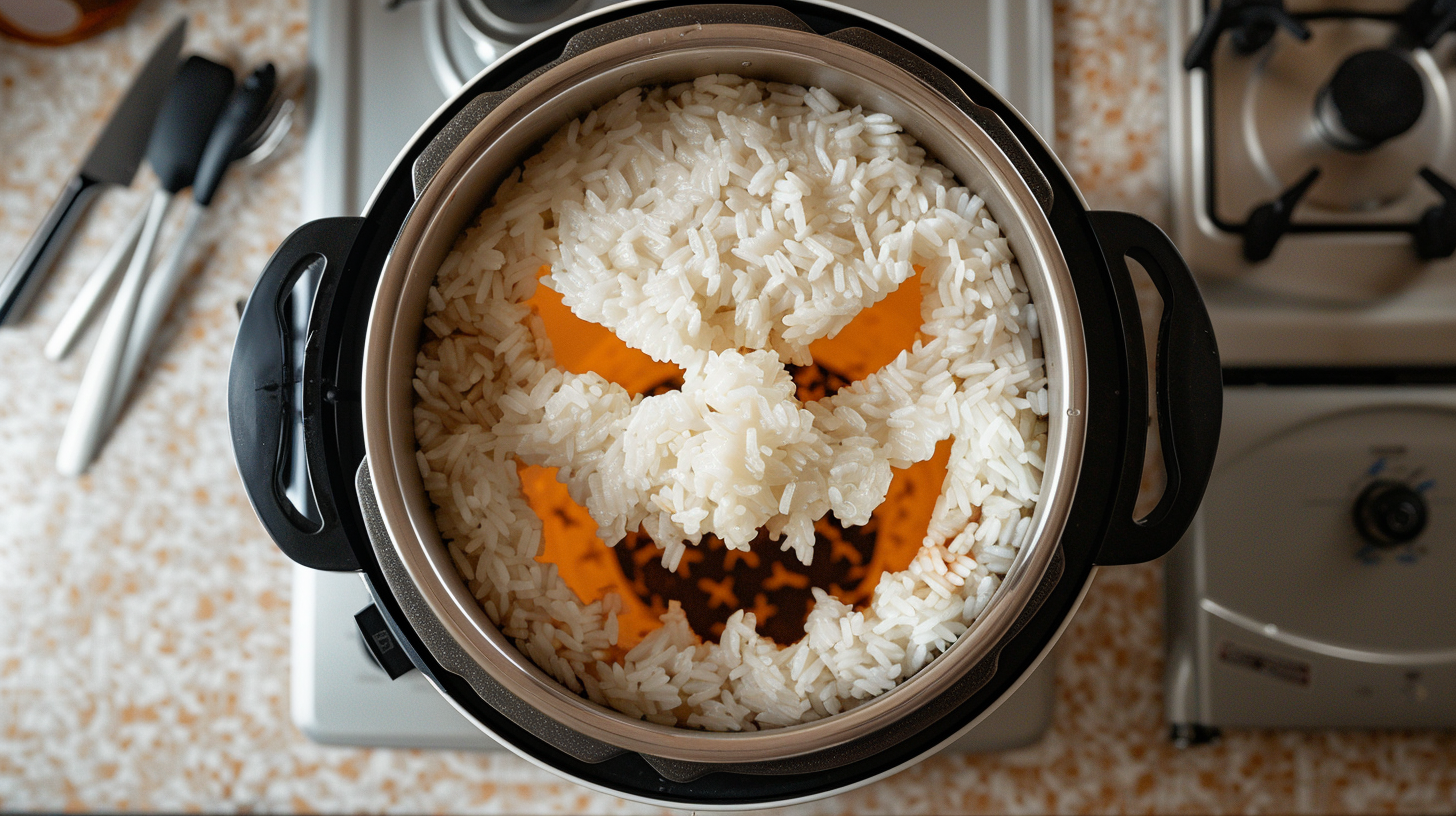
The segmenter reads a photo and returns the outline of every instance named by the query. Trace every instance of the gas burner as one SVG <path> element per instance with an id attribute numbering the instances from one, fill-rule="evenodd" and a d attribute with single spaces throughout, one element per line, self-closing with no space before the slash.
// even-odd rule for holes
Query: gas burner
<path id="1" fill-rule="evenodd" d="M 1375 213 L 1425 187 L 1417 175 L 1421 168 L 1438 165 L 1449 151 L 1453 136 L 1449 106 L 1435 101 L 1450 99 L 1449 83 L 1429 51 L 1385 47 L 1395 32 L 1393 23 L 1359 18 L 1310 21 L 1311 40 L 1266 48 L 1246 65 L 1238 123 L 1242 144 L 1265 183 L 1282 191 L 1298 181 L 1315 166 L 1322 174 L 1303 200 L 1323 214 Z M 1319 227 L 1337 231 L 1345 225 L 1330 222 Z"/>
<path id="2" fill-rule="evenodd" d="M 1419 174 L 1422 169 L 1439 167 L 1453 142 L 1449 79 L 1428 48 L 1393 45 L 1413 38 L 1399 20 L 1425 16 L 1412 10 L 1394 19 L 1388 14 L 1353 12 L 1288 12 L 1279 0 L 1227 0 L 1208 19 L 1184 62 L 1202 68 L 1207 88 L 1210 159 L 1210 213 L 1221 228 L 1245 235 L 1245 260 L 1262 261 L 1280 235 L 1261 228 L 1266 221 L 1249 217 L 1300 184 L 1316 168 L 1319 176 L 1299 198 L 1310 217 L 1286 223 L 1287 230 L 1336 232 L 1374 229 L 1414 233 L 1422 207 L 1412 206 L 1411 200 L 1430 193 Z M 1254 179 L 1220 171 L 1220 161 L 1234 151 L 1258 174 Z M 1232 30 L 1228 48 L 1217 49 L 1220 31 Z M 1275 38 L 1276 24 L 1295 36 Z M 1225 100 L 1237 106 L 1228 111 L 1218 110 Z M 1241 170 L 1231 156 L 1230 170 Z"/>
<path id="3" fill-rule="evenodd" d="M 424 26 L 425 48 L 437 81 L 446 95 L 453 95 L 469 79 L 516 45 L 563 22 L 588 11 L 610 4 L 614 0 L 424 0 Z"/>
<path id="4" fill-rule="evenodd" d="M 1432 728 L 1456 725 L 1456 619 L 1442 602 L 1456 573 L 1456 553 L 1439 525 L 1453 523 L 1456 494 L 1438 493 L 1456 480 L 1456 200 L 1452 91 L 1456 84 L 1456 0 L 1222 0 L 1174 0 L 1170 7 L 1171 152 L 1175 240 L 1199 278 L 1224 364 L 1225 398 L 1219 457 L 1196 524 L 1167 560 L 1165 710 L 1172 738 L 1180 747 L 1208 740 L 1224 728 Z"/>
<path id="5" fill-rule="evenodd" d="M 1311 0 L 1183 0 L 1177 4 L 1185 44 L 1175 83 L 1176 238 L 1192 265 L 1207 280 L 1224 279 L 1291 295 L 1355 303 L 1395 294 L 1425 274 L 1446 266 L 1448 240 L 1435 234 L 1456 217 L 1447 194 L 1456 175 L 1456 36 L 1445 36 L 1456 23 L 1456 0 L 1346 0 L 1338 5 Z"/>

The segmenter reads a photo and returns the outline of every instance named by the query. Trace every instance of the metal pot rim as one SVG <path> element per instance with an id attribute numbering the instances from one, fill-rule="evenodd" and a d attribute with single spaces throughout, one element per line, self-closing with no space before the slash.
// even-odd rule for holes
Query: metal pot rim
<path id="1" fill-rule="evenodd" d="M 1041 580 L 1059 541 L 1076 487 L 1086 423 L 1086 360 L 1079 312 L 1068 269 L 1048 220 L 1011 158 L 963 110 L 901 68 L 859 49 L 818 34 L 752 25 L 708 25 L 663 30 L 606 43 L 548 69 L 519 88 L 467 133 L 420 192 L 384 266 L 370 314 L 365 342 L 362 405 L 368 462 L 381 514 L 393 547 L 435 616 L 459 645 L 509 691 L 540 712 L 586 736 L 627 750 L 681 761 L 715 764 L 781 760 L 823 750 L 869 735 L 937 698 L 949 685 L 995 653 Z M 838 73 L 928 113 L 919 140 L 960 144 L 962 155 L 951 158 L 943 148 L 929 151 L 986 199 L 1012 246 L 1037 304 L 1052 399 L 1047 462 L 1042 497 L 1033 517 L 1034 532 L 981 619 L 940 657 L 891 690 L 831 718 L 785 728 L 743 733 L 717 733 L 662 726 L 631 718 L 573 695 L 529 660 L 491 624 L 459 576 L 441 540 L 415 464 L 411 387 L 425 295 L 438 264 L 439 240 L 449 249 L 462 223 L 490 198 L 464 188 L 515 167 L 530 151 L 503 162 L 510 140 L 552 118 L 547 135 L 574 114 L 566 103 L 581 87 L 603 85 L 631 70 L 709 54 L 715 48 L 785 58 L 802 68 Z M 977 187 L 961 170 L 971 161 L 994 185 Z M 661 75 L 641 75 L 633 84 L 657 84 Z M 869 93 L 840 95 L 855 102 Z"/>

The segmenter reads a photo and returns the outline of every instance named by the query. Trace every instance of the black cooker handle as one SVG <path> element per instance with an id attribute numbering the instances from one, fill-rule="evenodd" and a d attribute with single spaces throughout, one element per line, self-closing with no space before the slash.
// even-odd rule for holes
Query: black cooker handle
<path id="1" fill-rule="evenodd" d="M 1153 223 L 1130 213 L 1105 211 L 1088 213 L 1108 265 L 1126 351 L 1127 401 L 1125 456 L 1107 530 L 1096 560 L 1097 565 L 1141 563 L 1162 556 L 1174 546 L 1191 523 L 1199 507 L 1212 470 L 1221 423 L 1222 399 L 1221 367 L 1212 325 L 1192 273 L 1169 238 Z M 1156 408 L 1167 478 L 1165 490 L 1155 508 L 1142 519 L 1133 519 L 1145 459 L 1148 407 L 1146 352 L 1140 310 L 1126 258 L 1135 259 L 1147 272 L 1164 302 L 1156 349 Z"/>
<path id="2" fill-rule="evenodd" d="M 235 460 L 250 502 L 269 535 L 289 558 L 304 566 L 321 570 L 344 571 L 361 569 L 331 501 L 315 501 L 322 521 L 313 521 L 304 516 L 285 495 L 283 478 L 291 464 L 288 443 L 298 407 L 293 404 L 293 317 L 284 309 L 295 283 L 304 272 L 312 267 L 320 277 L 326 267 L 345 263 L 365 219 L 340 217 L 316 220 L 299 227 L 278 248 L 268 262 L 243 311 L 229 373 L 228 412 Z M 329 488 L 323 479 L 310 474 L 310 485 L 315 497 Z"/>

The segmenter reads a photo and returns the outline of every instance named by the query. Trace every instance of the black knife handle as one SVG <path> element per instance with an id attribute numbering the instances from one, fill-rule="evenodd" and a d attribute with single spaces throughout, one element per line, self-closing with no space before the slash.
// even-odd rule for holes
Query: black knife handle
<path id="1" fill-rule="evenodd" d="M 100 183 L 79 175 L 71 179 L 23 250 L 20 256 L 0 282 L 0 326 L 13 324 L 20 319 L 50 271 L 72 232 L 104 186 Z"/>

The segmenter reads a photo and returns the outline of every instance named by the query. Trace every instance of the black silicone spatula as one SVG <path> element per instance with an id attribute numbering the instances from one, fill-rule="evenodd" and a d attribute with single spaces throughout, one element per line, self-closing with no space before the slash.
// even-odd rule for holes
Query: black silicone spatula
<path id="1" fill-rule="evenodd" d="M 147 147 L 147 158 L 160 183 L 149 204 L 146 224 L 92 353 L 58 451 L 57 468 L 65 475 L 79 475 L 90 463 L 99 447 L 110 397 L 115 385 L 129 332 L 144 286 L 156 239 L 172 197 L 192 183 L 212 129 L 233 90 L 234 76 L 230 68 L 194 55 L 184 62 L 167 94 Z"/>
<path id="2" fill-rule="evenodd" d="M 276 87 L 276 70 L 270 62 L 254 70 L 241 82 L 217 121 L 201 157 L 192 186 L 192 202 L 180 232 L 171 249 L 148 276 L 130 331 L 115 390 L 110 401 L 106 427 L 113 424 L 166 313 L 184 278 L 186 250 L 196 232 L 238 145 L 251 135 L 264 118 Z"/>

